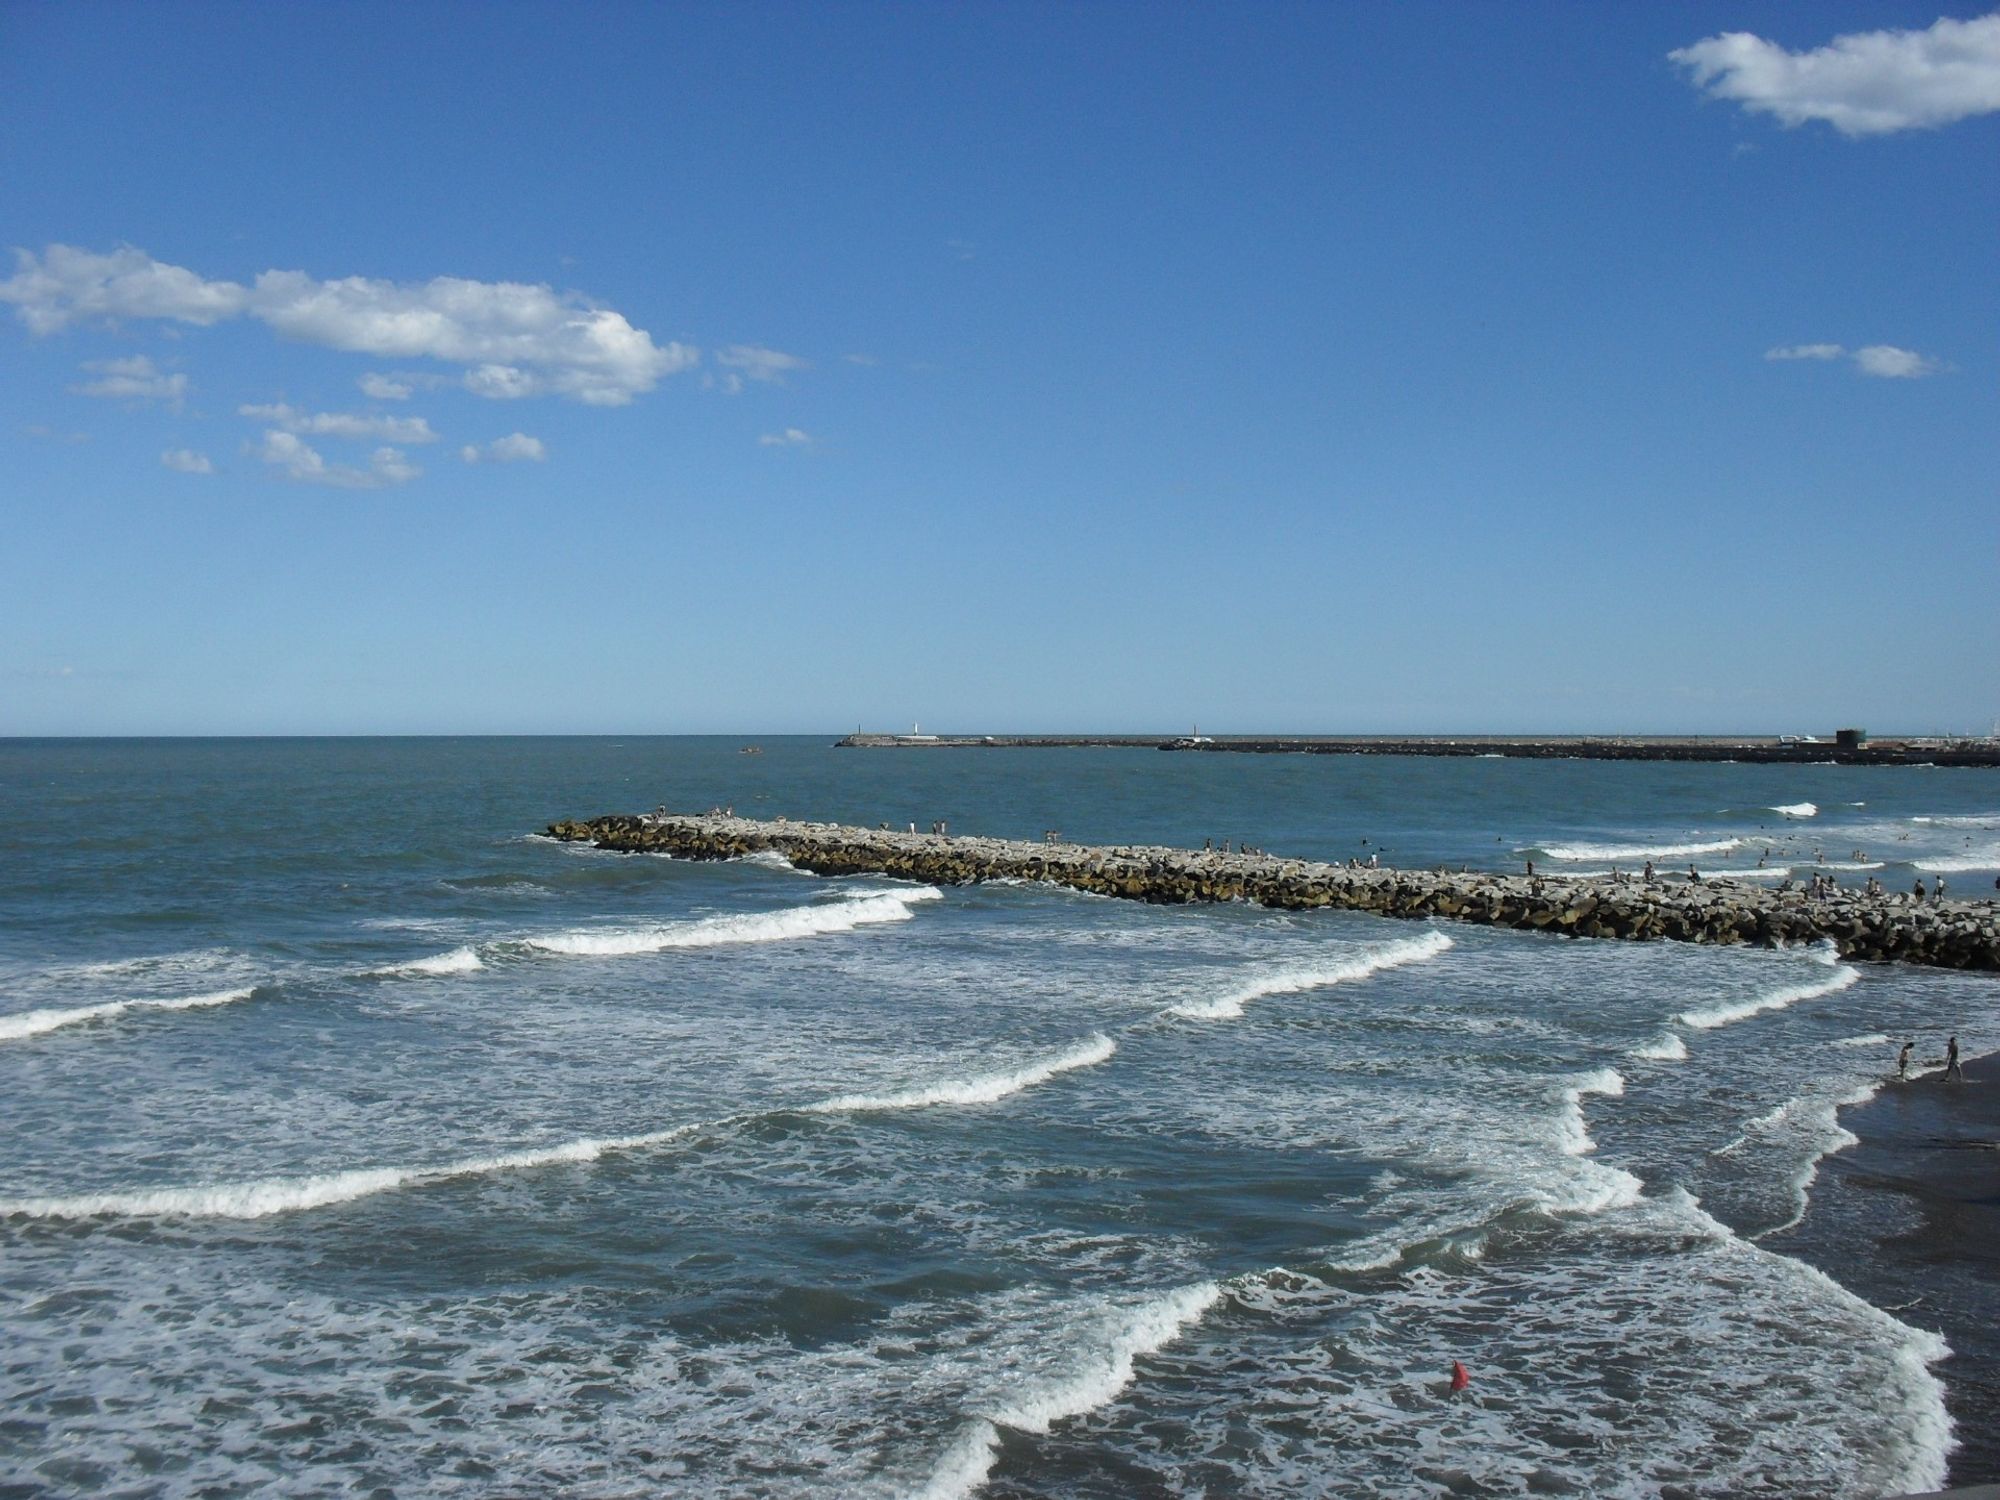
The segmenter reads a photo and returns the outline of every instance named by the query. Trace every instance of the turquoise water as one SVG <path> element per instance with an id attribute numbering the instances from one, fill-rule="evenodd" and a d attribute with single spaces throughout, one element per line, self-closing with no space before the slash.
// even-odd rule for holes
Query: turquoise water
<path id="1" fill-rule="evenodd" d="M 1836 1108 L 1878 1086 L 1904 1033 L 1988 1052 L 2000 1033 L 1992 978 L 1840 964 L 1824 954 L 1596 943 L 1333 914 L 1136 906 L 1021 885 L 950 889 L 601 853 L 532 836 L 550 819 L 666 806 L 1106 842 L 1246 841 L 1279 853 L 1408 864 L 1601 869 L 1646 859 L 1769 880 L 1782 868 L 1989 893 L 2000 870 L 2000 779 L 1974 771 L 1175 755 L 1146 751 L 834 751 L 826 740 L 584 739 L 0 742 L 0 1405 L 0 1492 L 25 1494 L 940 1495 L 1875 1494 L 1942 1481 L 1952 1444 L 1947 1346 L 1916 1305 L 1885 1312 L 1843 1288 L 1808 1233 L 1815 1164 L 1843 1141 Z M 1466 1394 L 1443 1389 L 1454 1358 L 1473 1371 Z"/>

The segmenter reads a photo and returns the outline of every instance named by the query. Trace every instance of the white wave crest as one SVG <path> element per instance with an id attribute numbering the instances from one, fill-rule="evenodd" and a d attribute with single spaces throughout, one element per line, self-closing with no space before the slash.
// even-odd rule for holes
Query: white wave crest
<path id="1" fill-rule="evenodd" d="M 731 862 L 778 870 L 792 874 L 811 876 L 813 872 L 802 869 L 779 851 L 766 849 L 754 851 L 735 858 Z"/>
<path id="2" fill-rule="evenodd" d="M 1228 994 L 1211 1000 L 1186 1002 L 1169 1008 L 1165 1014 L 1192 1019 L 1234 1019 L 1243 1016 L 1245 1003 L 1266 996 L 1303 991 L 1365 978 L 1381 971 L 1433 958 L 1454 946 L 1451 937 L 1433 930 L 1418 937 L 1398 940 L 1347 959 L 1274 970 L 1251 979 Z"/>
<path id="3" fill-rule="evenodd" d="M 255 986 L 174 999 L 140 999 L 110 1002 L 81 1007 L 43 1009 L 12 1015 L 0 1016 L 0 1041 L 17 1040 L 85 1022 L 112 1018 L 129 1011 L 142 1010 L 178 1011 L 224 1005 L 250 998 L 255 991 Z"/>
<path id="4" fill-rule="evenodd" d="M 485 967 L 476 950 L 469 946 L 463 946 L 446 953 L 391 966 L 370 972 L 377 977 L 426 976 L 445 976 L 476 971 Z"/>
<path id="5" fill-rule="evenodd" d="M 963 1079 L 954 1079 L 891 1095 L 844 1095 L 809 1106 L 808 1113 L 870 1112 L 920 1108 L 943 1104 L 965 1105 L 991 1103 L 1066 1072 L 1102 1063 L 1116 1052 L 1115 1042 L 1100 1033 L 1064 1054 L 1009 1071 Z"/>
<path id="6" fill-rule="evenodd" d="M 1529 1199 L 1542 1213 L 1592 1216 L 1633 1206 L 1644 1200 L 1644 1182 L 1637 1175 L 1623 1168 L 1605 1166 L 1594 1162 L 1580 1162 L 1578 1171 L 1562 1182 L 1536 1185 Z"/>
<path id="7" fill-rule="evenodd" d="M 1670 859 L 1728 852 L 1746 842 L 1738 837 L 1713 841 L 1649 845 L 1637 844 L 1616 845 L 1602 844 L 1538 845 L 1549 858 L 1564 861 L 1623 860 L 1630 861 Z"/>
<path id="8" fill-rule="evenodd" d="M 346 1202 L 396 1188 L 434 1183 L 456 1178 L 565 1163 L 593 1161 L 608 1152 L 631 1150 L 657 1145 L 700 1128 L 688 1125 L 648 1134 L 609 1138 L 587 1138 L 513 1153 L 464 1159 L 439 1166 L 398 1166 L 356 1169 L 298 1177 L 273 1177 L 241 1182 L 69 1196 L 0 1201 L 0 1217 L 79 1219 L 108 1216 L 254 1219 Z"/>
<path id="9" fill-rule="evenodd" d="M 1564 1155 L 1577 1156 L 1589 1154 L 1597 1148 L 1588 1134 L 1582 1111 L 1582 1098 L 1594 1095 L 1613 1097 L 1623 1096 L 1625 1082 L 1623 1076 L 1613 1069 L 1601 1068 L 1578 1078 L 1557 1093 L 1565 1108 L 1556 1123 L 1558 1143 Z"/>
<path id="10" fill-rule="evenodd" d="M 1798 803 L 1772 806 L 1769 810 L 1789 818 L 1804 819 L 1815 817 L 1819 810 L 1816 804 L 1808 801 Z"/>
<path id="11" fill-rule="evenodd" d="M 1840 1039 L 1828 1044 L 1835 1047 L 1850 1048 L 1885 1046 L 1890 1043 L 1890 1038 L 1881 1032 L 1866 1035 Z"/>
<path id="12" fill-rule="evenodd" d="M 1218 1283 L 1208 1282 L 1166 1293 L 1109 1320 L 1068 1370 L 1029 1387 L 1007 1404 L 969 1422 L 947 1450 L 925 1486 L 916 1493 L 920 1500 L 962 1500 L 984 1486 L 997 1456 L 1000 1427 L 1031 1433 L 1048 1433 L 1057 1421 L 1082 1415 L 1112 1401 L 1134 1378 L 1136 1360 L 1164 1348 L 1207 1313 L 1223 1295 Z"/>
<path id="13" fill-rule="evenodd" d="M 1820 998 L 1846 989 L 1861 979 L 1860 971 L 1848 965 L 1839 965 L 1828 978 L 1816 982 L 1783 987 L 1748 999 L 1680 1013 L 1675 1020 L 1700 1030 L 1713 1029 L 1769 1011 L 1779 1010 L 1804 1001 Z"/>
<path id="14" fill-rule="evenodd" d="M 552 953 L 575 956 L 618 956 L 736 944 L 773 942 L 850 931 L 863 926 L 908 920 L 914 903 L 939 899 L 942 893 L 932 887 L 917 887 L 904 891 L 884 892 L 771 912 L 702 919 L 686 923 L 640 928 L 581 930 L 526 938 L 529 947 Z"/>
<path id="15" fill-rule="evenodd" d="M 1669 1032 L 1654 1041 L 1632 1049 L 1628 1055 L 1635 1059 L 1665 1061 L 1685 1061 L 1690 1055 L 1685 1041 L 1677 1032 Z"/>
<path id="16" fill-rule="evenodd" d="M 1934 856 L 1917 859 L 1910 862 L 1920 871 L 1939 873 L 1953 873 L 2000 870 L 2000 845 L 1976 851 L 1970 855 L 1948 856 Z"/>

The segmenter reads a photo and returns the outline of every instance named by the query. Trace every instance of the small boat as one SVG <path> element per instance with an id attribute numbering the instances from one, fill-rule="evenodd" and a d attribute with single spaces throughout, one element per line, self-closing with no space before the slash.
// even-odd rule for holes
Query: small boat
<path id="1" fill-rule="evenodd" d="M 739 754 L 752 755 L 759 755 L 763 753 L 763 748 L 759 745 L 752 745 L 742 746 L 739 750 Z"/>

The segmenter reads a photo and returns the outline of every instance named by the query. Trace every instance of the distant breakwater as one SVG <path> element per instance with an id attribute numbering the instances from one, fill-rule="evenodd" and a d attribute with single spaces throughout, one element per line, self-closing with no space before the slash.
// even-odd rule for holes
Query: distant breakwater
<path id="1" fill-rule="evenodd" d="M 1553 759 L 1885 766 L 2000 767 L 2000 742 L 1957 740 L 1932 742 L 1888 739 L 1849 745 L 1826 741 L 1797 742 L 1773 738 L 1585 736 L 1500 737 L 1158 736 L 881 734 L 857 732 L 835 741 L 836 748 L 1132 748 L 1219 753 L 1430 756 L 1468 758 Z"/>
<path id="2" fill-rule="evenodd" d="M 944 886 L 1007 879 L 1054 884 L 1106 896 L 1164 904 L 1241 901 L 1282 909 L 1342 909 L 1410 919 L 1439 918 L 1583 937 L 1772 946 L 1830 942 L 1842 957 L 1897 961 L 1960 969 L 2000 970 L 2000 907 L 1992 902 L 1913 903 L 1905 898 L 1843 890 L 1823 898 L 1718 879 L 1649 883 L 1593 877 L 1357 868 L 1274 856 L 1135 846 L 1085 846 L 702 814 L 658 813 L 552 823 L 547 835 L 614 851 L 660 853 L 696 860 L 726 860 L 768 851 L 820 875 L 877 874 Z"/>

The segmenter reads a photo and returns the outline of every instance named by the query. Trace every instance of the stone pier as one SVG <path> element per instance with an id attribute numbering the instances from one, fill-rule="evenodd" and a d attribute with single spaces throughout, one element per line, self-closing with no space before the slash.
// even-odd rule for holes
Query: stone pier
<path id="1" fill-rule="evenodd" d="M 1287 858 L 1141 846 L 1094 846 L 867 829 L 836 824 L 661 813 L 553 823 L 549 836 L 618 851 L 664 853 L 687 859 L 722 860 L 768 851 L 819 875 L 879 874 L 932 884 L 963 884 L 1002 878 L 1044 882 L 1102 895 L 1160 903 L 1240 901 L 1285 909 L 1342 909 L 1410 919 L 1439 918 L 1583 937 L 1772 946 L 1830 942 L 1843 957 L 2000 972 L 2000 907 L 1990 901 L 1917 905 L 1907 896 L 1868 897 L 1846 889 L 1827 899 L 1720 879 L 1649 884 L 1592 877 L 1359 868 Z"/>

